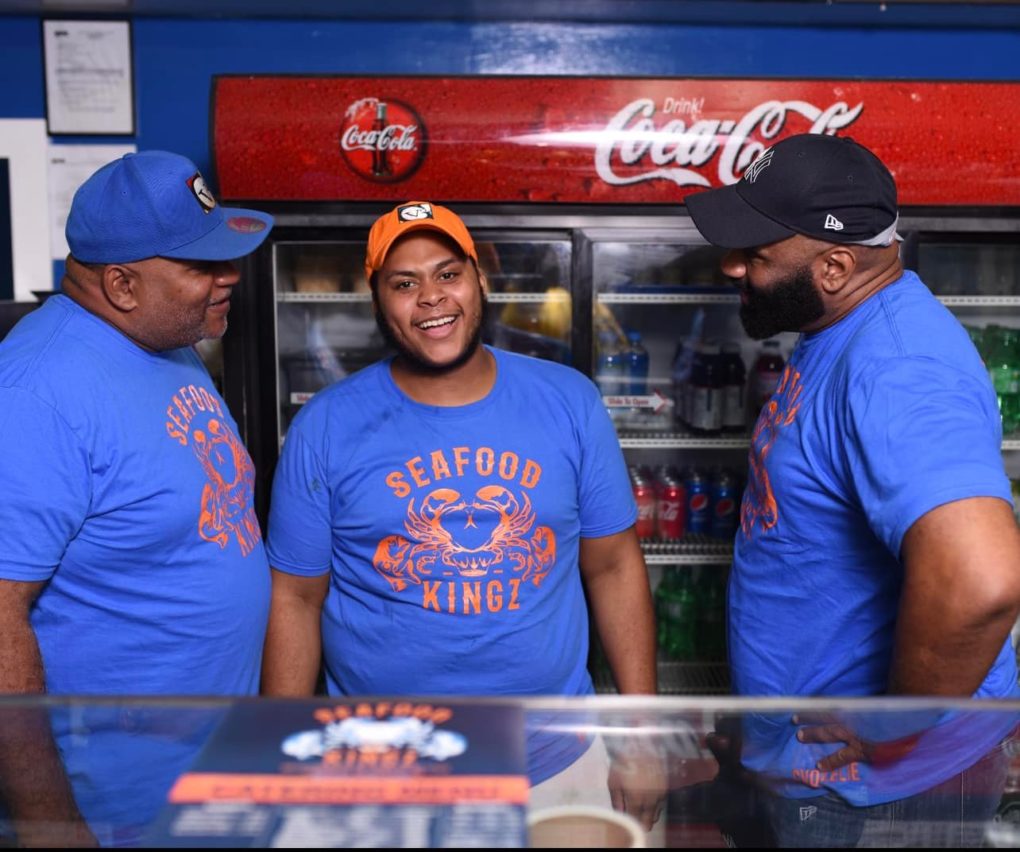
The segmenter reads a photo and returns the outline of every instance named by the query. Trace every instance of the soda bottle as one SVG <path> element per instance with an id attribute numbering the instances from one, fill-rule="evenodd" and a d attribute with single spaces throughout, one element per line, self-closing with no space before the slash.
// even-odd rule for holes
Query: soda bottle
<path id="1" fill-rule="evenodd" d="M 623 355 L 615 340 L 611 334 L 600 335 L 598 360 L 596 370 L 596 382 L 603 396 L 615 396 L 624 393 L 624 381 L 625 365 Z"/>
<path id="2" fill-rule="evenodd" d="M 654 608 L 656 620 L 656 628 L 657 646 L 665 654 L 668 645 L 669 631 L 668 601 L 673 592 L 673 587 L 675 583 L 675 569 L 666 568 L 663 572 L 662 578 L 655 590 L 654 596 Z"/>
<path id="3" fill-rule="evenodd" d="M 785 366 L 785 361 L 780 350 L 780 341 L 773 339 L 764 341 L 754 364 L 750 384 L 749 402 L 751 407 L 752 420 L 756 420 L 761 410 L 768 402 L 777 387 Z"/>
<path id="4" fill-rule="evenodd" d="M 703 342 L 695 345 L 695 352 L 688 384 L 687 405 L 688 425 L 692 431 L 710 434 L 718 433 L 722 426 L 722 375 L 719 357 L 721 349 L 717 343 Z"/>
<path id="5" fill-rule="evenodd" d="M 695 659 L 696 653 L 695 639 L 697 627 L 696 599 L 691 582 L 690 571 L 674 567 L 671 571 L 674 575 L 663 597 L 663 606 L 666 625 L 664 650 L 669 658 L 680 661 L 690 661 Z"/>
<path id="6" fill-rule="evenodd" d="M 730 341 L 723 344 L 720 358 L 722 378 L 722 430 L 733 432 L 743 432 L 746 428 L 747 407 L 746 402 L 746 370 L 738 343 Z"/>
<path id="7" fill-rule="evenodd" d="M 656 533 L 656 497 L 654 485 L 641 471 L 633 471 L 631 477 L 634 498 L 637 505 L 636 533 L 639 539 L 652 539 Z"/>
<path id="8" fill-rule="evenodd" d="M 647 390 L 649 367 L 649 355 L 641 340 L 641 334 L 636 331 L 629 331 L 627 335 L 629 345 L 625 353 L 626 372 L 628 379 L 626 392 L 631 395 L 645 395 Z"/>
<path id="9" fill-rule="evenodd" d="M 710 488 L 711 517 L 709 523 L 708 534 L 714 538 L 731 539 L 735 536 L 739 517 L 737 511 L 738 501 L 737 484 L 733 475 L 728 471 L 720 469 L 713 478 Z"/>
<path id="10" fill-rule="evenodd" d="M 659 477 L 660 486 L 658 499 L 657 530 L 659 539 L 665 541 L 676 541 L 682 539 L 685 533 L 685 522 L 686 492 L 682 482 L 667 472 Z"/>
<path id="11" fill-rule="evenodd" d="M 677 345 L 672 364 L 671 381 L 674 404 L 674 418 L 677 425 L 686 425 L 688 421 L 686 404 L 688 391 L 688 385 L 693 359 L 693 350 L 691 341 L 680 341 Z"/>
<path id="12" fill-rule="evenodd" d="M 686 493 L 686 504 L 685 521 L 687 534 L 708 534 L 710 527 L 710 499 L 708 483 L 704 475 L 696 469 L 692 468 L 688 472 L 684 481 L 684 486 Z"/>
<path id="13" fill-rule="evenodd" d="M 997 396 L 1004 434 L 1008 434 L 1020 428 L 1020 335 L 1013 329 L 996 326 L 989 326 L 985 333 L 988 339 L 988 357 L 986 365 Z"/>
<path id="14" fill-rule="evenodd" d="M 714 566 L 702 566 L 697 587 L 697 619 L 696 648 L 699 660 L 709 662 L 720 662 L 726 660 L 726 620 L 725 575 Z"/>
<path id="15" fill-rule="evenodd" d="M 392 174 L 388 161 L 388 154 L 382 138 L 383 132 L 387 126 L 387 103 L 377 100 L 375 118 L 373 126 L 373 130 L 376 135 L 372 151 L 372 173 L 377 176 L 386 176 Z"/>

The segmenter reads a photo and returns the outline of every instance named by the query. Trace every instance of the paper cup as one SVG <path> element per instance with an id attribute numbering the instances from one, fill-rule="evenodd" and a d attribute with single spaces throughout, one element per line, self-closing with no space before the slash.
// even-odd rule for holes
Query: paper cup
<path id="1" fill-rule="evenodd" d="M 639 822 L 625 813 L 596 806 L 569 805 L 539 810 L 528 814 L 527 821 L 530 848 L 645 848 L 645 833 Z"/>

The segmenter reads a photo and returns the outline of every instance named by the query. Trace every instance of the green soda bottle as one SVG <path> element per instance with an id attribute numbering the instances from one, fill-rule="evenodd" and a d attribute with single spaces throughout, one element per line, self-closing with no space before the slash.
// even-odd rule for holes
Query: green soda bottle
<path id="1" fill-rule="evenodd" d="M 725 575 L 720 566 L 703 566 L 697 587 L 698 598 L 697 609 L 698 619 L 697 638 L 697 649 L 699 659 L 706 662 L 718 662 L 726 660 L 726 620 Z"/>
<path id="2" fill-rule="evenodd" d="M 987 339 L 988 357 L 986 364 L 997 396 L 1004 434 L 1008 434 L 1020 428 L 1020 335 L 1016 330 L 999 326 L 989 326 L 985 333 Z"/>
<path id="3" fill-rule="evenodd" d="M 693 661 L 696 657 L 695 637 L 697 626 L 696 606 L 697 602 L 689 570 L 674 568 L 672 572 L 674 577 L 667 589 L 663 602 L 666 625 L 665 650 L 669 658 L 679 661 Z"/>
<path id="4" fill-rule="evenodd" d="M 656 633 L 658 649 L 665 654 L 668 642 L 668 625 L 667 602 L 672 593 L 672 588 L 675 584 L 675 569 L 665 568 L 661 579 L 654 593 L 654 608 L 656 620 Z"/>

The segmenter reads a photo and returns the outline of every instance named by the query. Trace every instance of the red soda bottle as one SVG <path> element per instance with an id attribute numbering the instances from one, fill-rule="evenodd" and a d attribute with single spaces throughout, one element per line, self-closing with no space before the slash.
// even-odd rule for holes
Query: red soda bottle
<path id="1" fill-rule="evenodd" d="M 682 483 L 678 479 L 671 477 L 664 477 L 661 481 L 659 493 L 657 521 L 658 537 L 664 541 L 676 541 L 683 538 L 685 530 L 686 491 Z"/>
<path id="2" fill-rule="evenodd" d="M 637 512 L 636 531 L 639 539 L 652 539 L 656 533 L 656 497 L 654 485 L 641 471 L 632 471 L 631 478 L 634 497 L 637 505 Z"/>

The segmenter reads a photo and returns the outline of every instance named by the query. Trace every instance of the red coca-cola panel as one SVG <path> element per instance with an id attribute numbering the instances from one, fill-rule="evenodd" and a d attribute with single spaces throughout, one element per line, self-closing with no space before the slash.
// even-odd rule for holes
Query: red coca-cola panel
<path id="1" fill-rule="evenodd" d="M 1020 205 L 1020 164 L 1013 130 L 1020 125 L 1020 84 L 886 81 L 648 79 L 644 78 L 223 76 L 214 81 L 213 136 L 220 195 L 232 199 L 295 200 L 408 200 L 417 198 L 462 201 L 630 203 L 678 203 L 690 192 L 736 182 L 744 168 L 767 146 L 788 135 L 806 131 L 851 136 L 875 151 L 895 173 L 903 205 Z"/>

